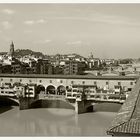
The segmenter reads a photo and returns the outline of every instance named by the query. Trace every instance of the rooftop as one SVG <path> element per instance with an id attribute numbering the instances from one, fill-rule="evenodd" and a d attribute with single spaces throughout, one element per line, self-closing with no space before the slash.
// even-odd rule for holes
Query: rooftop
<path id="1" fill-rule="evenodd" d="M 63 79 L 89 79 L 104 80 L 135 80 L 139 78 L 138 76 L 126 76 L 128 77 L 124 76 L 102 76 L 86 75 L 56 75 L 40 74 L 0 74 L 0 77 L 9 77 L 24 78 L 51 78 L 58 79 L 56 78 Z"/>
<path id="2" fill-rule="evenodd" d="M 140 78 L 137 82 L 137 83 L 128 97 L 125 102 L 122 106 L 115 118 L 112 122 L 111 127 L 107 130 L 107 134 L 112 135 L 125 135 L 134 136 L 139 135 L 140 137 Z"/>

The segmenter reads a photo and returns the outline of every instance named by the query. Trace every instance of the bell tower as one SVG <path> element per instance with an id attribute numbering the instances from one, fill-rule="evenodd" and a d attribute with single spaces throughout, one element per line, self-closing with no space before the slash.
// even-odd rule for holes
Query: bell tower
<path id="1" fill-rule="evenodd" d="M 12 43 L 10 45 L 10 50 L 9 54 L 13 59 L 14 55 L 14 44 L 12 40 Z"/>

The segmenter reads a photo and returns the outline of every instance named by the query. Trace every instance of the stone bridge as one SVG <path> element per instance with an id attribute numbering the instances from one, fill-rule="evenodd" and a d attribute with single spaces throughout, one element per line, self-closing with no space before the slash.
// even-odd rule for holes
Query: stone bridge
<path id="1" fill-rule="evenodd" d="M 114 88 L 114 85 L 120 85 L 123 87 L 127 87 L 128 89 L 132 89 L 135 84 L 135 83 L 138 78 L 137 76 L 116 76 L 106 76 L 82 75 L 48 75 L 32 74 L 28 75 L 24 74 L 15 74 L 17 75 L 11 74 L 0 74 L 0 85 L 2 85 L 4 83 L 9 83 L 13 84 L 17 82 L 25 84 L 30 84 L 32 83 L 38 85 L 38 87 L 45 91 L 47 94 L 50 90 L 53 91 L 55 94 L 55 92 L 59 92 L 61 89 L 65 90 L 68 86 L 73 85 L 95 85 L 103 87 L 105 87 L 107 86 L 111 88 Z"/>
<path id="2" fill-rule="evenodd" d="M 69 106 L 70 108 L 74 108 L 77 113 L 80 113 L 85 112 L 88 110 L 92 110 L 94 102 L 95 103 L 110 102 L 114 102 L 116 101 L 105 99 L 107 100 L 91 98 L 90 99 L 84 98 L 80 101 L 77 100 L 76 97 L 66 97 L 66 91 L 69 86 L 71 86 L 75 84 L 78 85 L 89 85 L 93 86 L 95 85 L 100 86 L 102 87 L 107 86 L 114 89 L 114 85 L 120 85 L 123 87 L 127 87 L 128 89 L 132 89 L 138 77 L 125 77 L 119 76 L 121 77 L 111 76 L 103 76 L 105 77 L 99 76 L 80 76 L 56 75 L 13 75 L 9 74 L 3 75 L 5 74 L 1 75 L 0 76 L 0 84 L 2 87 L 4 83 L 10 83 L 12 86 L 14 83 L 31 84 L 36 84 L 37 86 L 36 91 L 37 95 L 35 95 L 35 97 L 26 98 L 6 97 L 6 98 L 11 100 L 14 101 L 19 104 L 20 109 L 26 109 L 30 108 L 34 105 L 40 101 L 42 101 L 42 106 L 51 107 L 63 107 L 61 106 L 63 103 L 64 107 Z M 121 103 L 123 102 L 117 101 L 115 102 L 117 103 Z M 41 94 L 43 95 L 41 98 Z M 51 99 L 50 97 L 51 94 Z"/>

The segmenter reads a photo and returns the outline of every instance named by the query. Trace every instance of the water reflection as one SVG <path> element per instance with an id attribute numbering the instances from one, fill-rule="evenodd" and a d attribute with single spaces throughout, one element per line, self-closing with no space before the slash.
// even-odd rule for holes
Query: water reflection
<path id="1" fill-rule="evenodd" d="M 115 116 L 116 112 L 103 112 L 97 111 L 99 112 L 88 113 L 77 115 L 73 110 L 65 109 L 53 109 L 55 108 L 48 109 L 42 108 L 26 110 L 19 111 L 19 107 L 13 107 L 13 108 L 5 112 L 0 114 L 0 123 L 2 127 L 0 127 L 0 136 L 106 136 L 106 130 Z"/>

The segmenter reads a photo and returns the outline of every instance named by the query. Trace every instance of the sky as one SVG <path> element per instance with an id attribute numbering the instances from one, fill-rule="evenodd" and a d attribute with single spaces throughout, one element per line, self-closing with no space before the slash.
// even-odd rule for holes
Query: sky
<path id="1" fill-rule="evenodd" d="M 39 51 L 45 54 L 50 55 L 59 53 L 60 54 L 64 54 L 77 53 L 83 56 L 88 57 L 92 51 L 94 57 L 103 58 L 139 58 L 140 56 L 140 4 L 101 4 L 97 4 L 93 3 L 89 4 L 56 4 L 52 4 L 48 3 L 44 4 L 2 4 L 1 2 L 0 7 L 0 52 L 9 51 L 9 48 L 11 41 L 14 41 L 15 49 L 31 49 L 34 51 Z"/>

